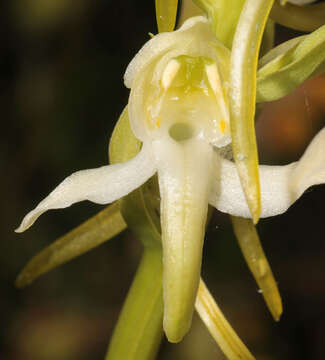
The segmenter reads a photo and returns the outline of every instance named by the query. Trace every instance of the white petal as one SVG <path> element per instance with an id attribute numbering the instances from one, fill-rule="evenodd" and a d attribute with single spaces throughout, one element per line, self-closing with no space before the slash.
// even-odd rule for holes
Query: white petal
<path id="1" fill-rule="evenodd" d="M 261 217 L 267 217 L 277 215 L 286 211 L 303 193 L 308 187 L 318 184 L 325 183 L 325 127 L 319 133 L 313 140 L 302 157 L 298 162 L 283 166 L 273 166 L 259 165 L 261 188 L 261 194 L 262 210 Z M 233 215 L 247 218 L 251 217 L 239 180 L 235 164 L 216 155 L 216 180 L 213 185 L 209 200 L 210 204 L 219 210 Z"/>
<path id="2" fill-rule="evenodd" d="M 156 169 L 152 153 L 151 144 L 144 144 L 139 154 L 131 160 L 125 163 L 105 166 L 98 168 L 79 171 L 68 177 L 49 194 L 44 200 L 40 202 L 36 208 L 26 215 L 16 232 L 23 232 L 33 224 L 40 215 L 49 210 L 54 209 L 64 208 L 81 201 L 88 200 L 100 204 L 108 204 L 124 196 L 141 185 L 155 173 Z"/>
<path id="3" fill-rule="evenodd" d="M 179 342 L 190 327 L 199 280 L 201 265 L 202 250 L 208 204 L 208 197 L 210 188 L 213 153 L 212 147 L 202 140 L 193 139 L 182 142 L 177 142 L 169 138 L 169 139 L 153 142 L 157 161 L 161 201 L 161 216 L 163 251 L 163 265 L 164 317 L 164 330 L 170 342 Z"/>
<path id="4" fill-rule="evenodd" d="M 290 183 L 291 193 L 295 200 L 299 198 L 304 192 L 307 189 L 311 186 L 325 183 L 325 128 L 323 128 L 314 138 L 301 158 L 295 167 L 291 175 L 291 179 Z"/>

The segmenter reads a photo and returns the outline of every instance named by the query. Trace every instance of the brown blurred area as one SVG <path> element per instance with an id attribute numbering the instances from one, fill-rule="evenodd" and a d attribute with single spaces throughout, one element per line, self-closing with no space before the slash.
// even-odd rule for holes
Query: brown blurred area
<path id="1" fill-rule="evenodd" d="M 100 166 L 107 162 L 107 144 L 114 125 L 127 100 L 128 92 L 123 85 L 123 74 L 128 63 L 144 42 L 149 39 L 148 32 L 156 33 L 153 1 L 137 2 L 50 0 L 13 0 L 0 4 L 0 60 L 1 152 L 1 228 L 0 263 L 1 295 L 0 360 L 103 360 L 109 339 L 139 260 L 141 246 L 128 231 L 87 254 L 47 274 L 25 289 L 19 290 L 14 287 L 15 278 L 28 259 L 57 238 L 100 210 L 100 206 L 86 202 L 61 211 L 53 211 L 40 218 L 33 228 L 21 235 L 12 232 L 24 214 L 66 176 L 76 170 Z M 311 188 L 286 214 L 261 221 L 258 228 L 283 298 L 284 312 L 280 323 L 274 323 L 243 260 L 233 235 L 228 217 L 216 212 L 209 226 L 204 249 L 203 276 L 220 306 L 239 335 L 259 360 L 324 359 L 323 336 L 325 329 L 325 272 L 324 217 L 325 185 Z M 264 105 L 256 124 L 261 162 L 273 164 L 282 164 L 297 160 L 311 139 L 325 123 L 325 74 L 309 81 L 284 99 Z M 192 330 L 182 343 L 175 345 L 163 343 L 158 360 L 225 359 L 199 320 L 195 317 Z M 280 27 L 277 43 L 297 34 Z"/>
<path id="2" fill-rule="evenodd" d="M 263 109 L 257 120 L 256 127 L 261 162 L 280 164 L 295 161 L 300 157 L 311 140 L 325 124 L 325 74 L 323 74 L 308 80 L 289 95 L 279 100 L 264 105 Z"/>

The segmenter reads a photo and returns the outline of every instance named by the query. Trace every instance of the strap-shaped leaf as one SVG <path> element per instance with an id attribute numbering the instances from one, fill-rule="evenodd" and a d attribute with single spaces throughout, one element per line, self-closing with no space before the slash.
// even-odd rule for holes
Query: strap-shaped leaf
<path id="1" fill-rule="evenodd" d="M 178 5 L 178 0 L 155 0 L 156 12 L 156 16 L 158 28 L 159 33 L 160 32 L 169 32 L 174 30 L 176 22 L 176 18 Z"/>
<path id="2" fill-rule="evenodd" d="M 207 288 L 203 280 L 201 278 L 195 307 L 198 313 L 212 336 L 226 356 L 230 360 L 254 360 L 254 357 L 240 339 L 226 319 Z"/>
<path id="3" fill-rule="evenodd" d="M 17 278 L 16 283 L 16 287 L 24 287 L 32 282 L 41 275 L 71 260 L 76 257 L 81 255 L 107 241 L 122 231 L 126 228 L 126 224 L 120 213 L 119 207 L 118 203 L 114 203 L 103 210 L 99 213 L 57 240 L 30 260 Z"/>
<path id="4" fill-rule="evenodd" d="M 232 216 L 231 218 L 235 234 L 242 252 L 250 270 L 252 273 L 258 285 L 268 307 L 275 321 L 279 320 L 282 313 L 282 303 L 278 288 L 271 269 L 260 242 L 258 234 L 254 225 L 251 220 Z"/>
<path id="5" fill-rule="evenodd" d="M 290 93 L 299 85 L 309 78 L 325 71 L 325 25 L 308 35 L 296 38 L 278 46 L 272 50 L 261 59 L 260 64 L 260 68 L 257 75 L 257 102 L 272 101 L 280 98 Z"/>
<path id="6" fill-rule="evenodd" d="M 274 21 L 282 25 L 293 29 L 307 32 L 316 30 L 316 29 L 325 24 L 325 3 L 314 4 L 310 5 L 303 6 L 299 6 L 287 3 L 285 5 L 281 5 L 279 1 L 275 1 L 270 16 Z"/>
<path id="7" fill-rule="evenodd" d="M 129 291 L 109 346 L 108 352 L 106 356 L 106 360 L 151 360 L 155 359 L 159 348 L 163 333 L 162 323 L 163 319 L 162 273 L 162 250 L 158 248 L 156 249 L 146 249 L 143 255 L 135 277 Z"/>
<path id="8" fill-rule="evenodd" d="M 306 36 L 307 35 L 303 35 L 291 39 L 278 45 L 279 46 L 274 47 L 267 52 L 264 56 L 260 58 L 258 64 L 258 68 L 260 69 L 267 64 L 278 57 L 279 56 L 284 54 L 291 49 L 295 48 Z"/>
<path id="9" fill-rule="evenodd" d="M 274 0 L 247 0 L 244 5 L 242 12 L 240 16 L 233 42 L 230 64 L 230 96 L 231 128 L 233 152 L 239 175 L 245 195 L 254 223 L 258 221 L 261 210 L 260 189 L 258 167 L 258 159 L 254 124 L 256 89 L 256 76 L 258 56 L 265 25 Z"/>
<path id="10" fill-rule="evenodd" d="M 213 30 L 218 40 L 222 42 L 226 46 L 231 50 L 234 35 L 236 28 L 237 23 L 245 0 L 193 0 L 195 4 L 201 8 L 207 15 L 212 24 Z"/>

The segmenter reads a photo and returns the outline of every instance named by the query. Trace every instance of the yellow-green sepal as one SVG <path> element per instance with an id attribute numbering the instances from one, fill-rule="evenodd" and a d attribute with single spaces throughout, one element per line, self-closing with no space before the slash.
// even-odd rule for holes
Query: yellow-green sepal
<path id="1" fill-rule="evenodd" d="M 247 0 L 244 5 L 237 25 L 236 32 L 234 37 L 230 63 L 230 86 L 229 99 L 231 119 L 231 129 L 233 153 L 237 168 L 248 206 L 250 210 L 254 223 L 257 223 L 260 216 L 261 208 L 260 188 L 258 166 L 258 158 L 255 134 L 254 117 L 255 113 L 256 85 L 256 76 L 259 51 L 264 30 L 269 13 L 273 4 L 273 0 L 260 1 L 252 0 Z"/>
<path id="2" fill-rule="evenodd" d="M 232 360 L 255 360 L 255 359 L 248 349 L 238 336 L 229 323 L 221 311 L 218 305 L 209 291 L 202 279 L 200 279 L 200 282 L 195 306 L 198 313 L 211 335 L 220 347 L 227 359 Z"/>
<path id="3" fill-rule="evenodd" d="M 159 33 L 164 32 L 169 32 L 174 30 L 176 22 L 177 11 L 178 5 L 178 0 L 155 0 L 156 13 L 156 17 L 158 28 Z"/>
<path id="4" fill-rule="evenodd" d="M 257 283 L 268 307 L 275 321 L 279 320 L 282 313 L 282 303 L 278 288 L 268 261 L 262 248 L 256 228 L 250 219 L 246 219 L 239 217 L 231 216 L 234 231 L 245 260 Z"/>

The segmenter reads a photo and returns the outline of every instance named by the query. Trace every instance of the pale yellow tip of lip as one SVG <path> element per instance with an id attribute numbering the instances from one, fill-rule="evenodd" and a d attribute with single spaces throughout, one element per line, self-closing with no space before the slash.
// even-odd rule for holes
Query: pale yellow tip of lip
<path id="1" fill-rule="evenodd" d="M 174 343 L 179 343 L 184 337 L 190 329 L 192 320 L 192 318 L 180 321 L 177 319 L 171 319 L 165 316 L 164 318 L 163 327 L 167 338 L 169 342 Z M 166 315 L 166 310 L 165 313 Z M 177 321 L 172 321 L 175 320 Z"/>

